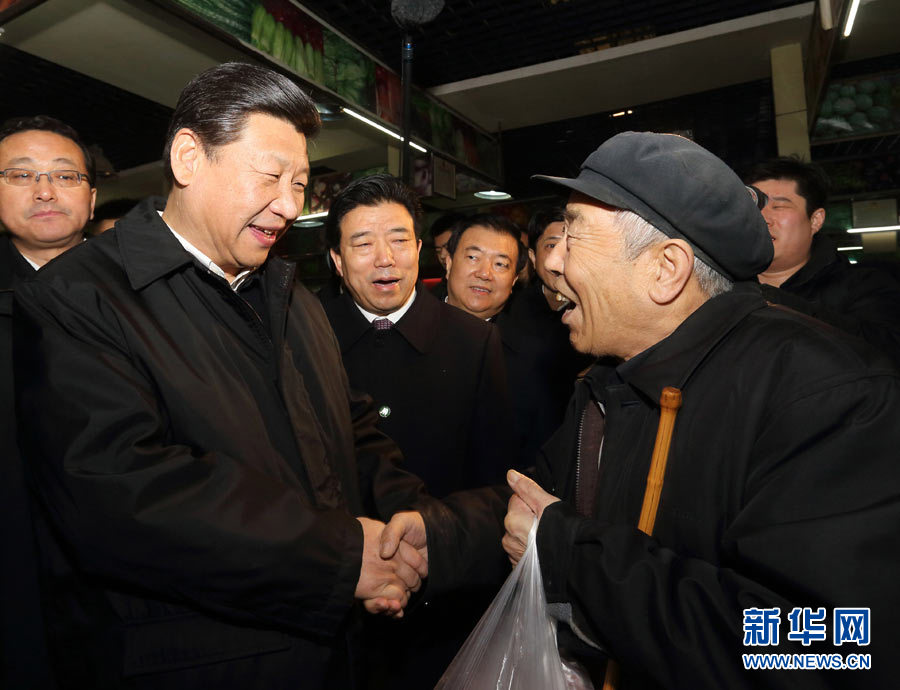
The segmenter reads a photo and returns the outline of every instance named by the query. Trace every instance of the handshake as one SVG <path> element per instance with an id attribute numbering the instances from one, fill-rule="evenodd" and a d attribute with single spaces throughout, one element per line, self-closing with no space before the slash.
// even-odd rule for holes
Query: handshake
<path id="1" fill-rule="evenodd" d="M 425 525 L 420 512 L 410 511 L 395 514 L 387 525 L 377 520 L 361 517 L 356 519 L 362 524 L 364 539 L 361 570 L 354 597 L 362 600 L 367 611 L 374 614 L 383 614 L 400 619 L 412 593 L 420 589 L 422 579 L 428 575 L 428 562 Z"/>
<path id="2" fill-rule="evenodd" d="M 364 543 L 361 571 L 355 594 L 356 598 L 361 599 L 367 611 L 401 618 L 411 593 L 419 590 L 422 579 L 428 575 L 428 558 L 425 524 L 420 512 L 408 511 L 395 514 L 388 524 L 366 518 L 357 518 L 363 527 Z M 506 478 L 513 492 L 508 504 L 508 511 L 504 521 L 505 533 L 501 543 L 514 567 L 523 554 L 534 517 L 540 518 L 545 508 L 559 499 L 546 492 L 536 482 L 511 469 Z"/>

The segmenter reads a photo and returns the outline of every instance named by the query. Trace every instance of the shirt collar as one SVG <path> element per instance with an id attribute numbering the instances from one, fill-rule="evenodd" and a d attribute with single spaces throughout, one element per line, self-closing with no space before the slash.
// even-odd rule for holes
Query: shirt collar
<path id="1" fill-rule="evenodd" d="M 415 287 L 411 294 L 404 304 L 397 310 L 385 316 L 375 314 L 366 310 L 354 300 L 354 304 L 365 318 L 370 323 L 379 318 L 388 318 L 394 325 L 406 314 L 416 297 L 416 290 Z"/>
<path id="2" fill-rule="evenodd" d="M 258 269 L 254 268 L 246 269 L 235 276 L 234 280 L 229 281 L 224 271 L 207 256 L 176 231 L 163 220 L 163 210 L 157 210 L 158 214 L 171 232 L 185 250 L 210 272 L 228 281 L 232 290 L 237 291 L 239 287 Z"/>

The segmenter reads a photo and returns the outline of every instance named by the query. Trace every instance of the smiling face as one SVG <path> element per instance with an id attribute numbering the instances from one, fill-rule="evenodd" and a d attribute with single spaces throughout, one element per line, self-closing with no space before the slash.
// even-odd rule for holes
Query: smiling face
<path id="1" fill-rule="evenodd" d="M 557 245 L 563 241 L 563 230 L 565 224 L 561 221 L 555 221 L 548 224 L 538 238 L 532 251 L 535 270 L 540 280 L 551 290 L 555 290 L 556 275 L 546 268 L 546 260 Z"/>
<path id="2" fill-rule="evenodd" d="M 513 236 L 485 226 L 475 225 L 465 230 L 459 238 L 454 255 L 448 258 L 448 302 L 482 319 L 490 318 L 502 310 L 509 297 L 517 277 L 515 268 L 518 258 L 518 243 Z"/>
<path id="3" fill-rule="evenodd" d="M 764 274 L 783 274 L 782 281 L 801 268 L 809 259 L 813 237 L 823 224 L 825 216 L 824 209 L 813 209 L 808 212 L 805 199 L 798 194 L 796 181 L 781 179 L 769 179 L 754 182 L 755 186 L 762 190 L 768 197 L 768 204 L 762 209 L 762 214 L 768 226 L 774 247 L 774 259 Z"/>
<path id="4" fill-rule="evenodd" d="M 339 251 L 331 250 L 331 255 L 337 269 L 354 301 L 365 310 L 383 317 L 401 308 L 414 290 L 418 274 L 418 264 L 421 241 L 416 239 L 413 218 L 404 206 L 394 202 L 383 202 L 373 206 L 357 206 L 341 217 Z"/>
<path id="5" fill-rule="evenodd" d="M 303 207 L 305 190 L 309 174 L 306 137 L 287 121 L 267 115 L 257 113 L 249 115 L 238 140 L 206 152 L 190 130 L 180 130 L 172 144 L 172 165 L 176 186 L 163 217 L 175 229 L 211 259 L 231 278 L 244 269 L 260 266 L 266 259 L 271 248 L 296 219 Z"/>
<path id="6" fill-rule="evenodd" d="M 14 243 L 24 254 L 57 248 L 66 249 L 81 241 L 83 228 L 92 215 L 97 192 L 85 178 L 76 187 L 60 187 L 51 183 L 45 175 L 36 183 L 18 187 L 0 180 L 0 222 L 11 233 Z M 16 167 L 39 171 L 72 170 L 83 174 L 87 173 L 82 151 L 71 139 L 49 131 L 27 130 L 9 136 L 0 141 L 0 170 Z"/>
<path id="7" fill-rule="evenodd" d="M 570 342 L 578 351 L 596 356 L 609 355 L 626 359 L 640 352 L 655 341 L 647 335 L 651 330 L 652 318 L 647 295 L 652 279 L 651 252 L 646 252 L 633 261 L 627 260 L 621 233 L 615 222 L 615 210 L 592 202 L 581 194 L 574 194 L 566 208 L 567 224 L 564 240 L 551 251 L 545 263 L 547 269 L 561 274 L 556 283 L 557 290 L 572 302 L 561 319 L 570 328 Z"/>

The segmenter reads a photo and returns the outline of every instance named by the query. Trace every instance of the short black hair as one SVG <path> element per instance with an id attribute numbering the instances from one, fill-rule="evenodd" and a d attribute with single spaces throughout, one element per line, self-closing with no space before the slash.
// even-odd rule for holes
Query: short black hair
<path id="1" fill-rule="evenodd" d="M 753 184 L 770 179 L 795 181 L 797 188 L 797 194 L 805 199 L 807 217 L 811 216 L 814 211 L 825 206 L 828 197 L 829 183 L 828 177 L 821 168 L 811 163 L 807 163 L 794 156 L 777 158 L 758 163 L 751 167 L 744 176 L 744 184 Z"/>
<path id="2" fill-rule="evenodd" d="M 218 147 L 226 145 L 239 138 L 248 117 L 256 113 L 265 114 L 287 121 L 307 137 L 315 136 L 321 125 L 321 120 L 313 100 L 295 83 L 287 77 L 267 68 L 240 62 L 227 62 L 206 70 L 192 79 L 181 93 L 169 125 L 163 155 L 164 170 L 168 181 L 174 182 L 170 158 L 172 144 L 178 131 L 186 128 L 197 134 L 206 155 L 212 157 Z"/>
<path id="3" fill-rule="evenodd" d="M 355 179 L 333 199 L 325 223 L 325 240 L 330 249 L 339 251 L 341 236 L 340 224 L 345 215 L 360 206 L 374 206 L 384 203 L 396 203 L 404 207 L 412 218 L 416 237 L 420 238 L 422 210 L 417 194 L 399 179 L 385 172 Z"/>
<path id="4" fill-rule="evenodd" d="M 24 116 L 9 118 L 0 125 L 0 141 L 17 133 L 28 131 L 48 131 L 72 140 L 79 148 L 83 156 L 89 183 L 92 187 L 96 185 L 96 170 L 94 157 L 74 128 L 55 118 L 44 115 L 36 115 L 34 116 Z"/>
<path id="5" fill-rule="evenodd" d="M 500 234 L 507 234 L 515 240 L 517 249 L 516 274 L 522 271 L 528 258 L 526 249 L 521 240 L 521 231 L 515 223 L 504 216 L 492 214 L 477 214 L 462 219 L 453 226 L 452 233 L 447 245 L 447 249 L 451 257 L 454 256 L 461 237 L 466 230 L 475 226 L 481 226 L 486 227 Z"/>
<path id="6" fill-rule="evenodd" d="M 529 241 L 530 248 L 535 249 L 536 244 L 548 225 L 555 222 L 564 222 L 565 218 L 564 212 L 564 208 L 560 206 L 549 206 L 540 208 L 534 212 L 529 221 L 527 232 Z"/>
<path id="7" fill-rule="evenodd" d="M 95 208 L 93 216 L 93 222 L 96 223 L 103 220 L 120 218 L 125 215 L 139 203 L 139 199 L 121 198 L 105 202 Z"/>
<path id="8" fill-rule="evenodd" d="M 458 212 L 451 212 L 439 216 L 432 224 L 430 228 L 429 233 L 432 238 L 442 233 L 452 229 L 454 225 L 465 218 L 465 214 Z"/>

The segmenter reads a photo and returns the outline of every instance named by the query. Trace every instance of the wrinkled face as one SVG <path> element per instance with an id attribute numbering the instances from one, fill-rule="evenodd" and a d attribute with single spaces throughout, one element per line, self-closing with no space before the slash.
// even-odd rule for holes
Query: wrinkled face
<path id="1" fill-rule="evenodd" d="M 287 121 L 267 115 L 250 114 L 238 139 L 207 153 L 201 151 L 198 155 L 197 168 L 188 186 L 186 203 L 189 222 L 200 231 L 203 242 L 199 248 L 227 273 L 236 273 L 244 269 L 261 265 L 266 259 L 271 248 L 296 219 L 303 207 L 305 190 L 309 174 L 306 137 Z"/>
<path id="2" fill-rule="evenodd" d="M 567 221 L 564 239 L 549 254 L 545 263 L 547 269 L 561 274 L 556 283 L 557 290 L 572 302 L 563 313 L 562 320 L 570 330 L 570 342 L 578 351 L 596 356 L 610 355 L 623 358 L 630 357 L 644 349 L 634 343 L 642 342 L 641 333 L 646 330 L 646 321 L 642 319 L 642 295 L 648 273 L 643 256 L 634 261 L 626 261 L 620 232 L 616 226 L 614 210 L 594 203 L 580 194 L 573 194 L 566 208 Z"/>
<path id="3" fill-rule="evenodd" d="M 449 229 L 433 237 L 435 253 L 439 261 L 446 271 L 449 253 L 446 247 L 452 233 Z"/>
<path id="4" fill-rule="evenodd" d="M 82 230 L 93 213 L 96 191 L 85 178 L 75 187 L 61 187 L 51 184 L 47 176 L 42 176 L 37 183 L 21 187 L 13 186 L 0 179 L 0 221 L 14 237 L 17 245 L 27 253 L 28 249 L 46 249 L 69 246 L 80 239 Z M 17 167 L 39 171 L 72 170 L 83 174 L 87 173 L 84 157 L 78 145 L 70 139 L 52 132 L 37 130 L 28 130 L 11 135 L 0 141 L 0 170 Z"/>
<path id="5" fill-rule="evenodd" d="M 515 269 L 518 258 L 518 243 L 514 237 L 485 226 L 476 225 L 465 230 L 460 237 L 454 255 L 448 259 L 448 302 L 482 319 L 490 318 L 501 310 L 509 298 L 517 277 Z"/>
<path id="6" fill-rule="evenodd" d="M 762 209 L 762 214 L 768 226 L 774 247 L 774 259 L 767 271 L 775 272 L 799 268 L 808 261 L 813 237 L 824 221 L 824 209 L 813 210 L 812 217 L 807 212 L 805 199 L 798 194 L 796 182 L 792 180 L 772 179 L 754 182 L 755 186 L 762 190 L 769 198 L 768 204 Z"/>
<path id="7" fill-rule="evenodd" d="M 330 251 L 335 265 L 353 299 L 365 310 L 385 317 L 403 306 L 414 290 L 418 274 L 418 264 L 421 241 L 416 239 L 413 219 L 403 205 L 391 201 L 371 206 L 358 206 L 343 216 L 340 225 L 340 252 Z"/>
<path id="8" fill-rule="evenodd" d="M 536 245 L 533 250 L 535 270 L 542 283 L 552 290 L 555 290 L 556 276 L 546 268 L 546 261 L 551 253 L 563 240 L 563 230 L 565 225 L 562 221 L 554 222 L 548 224 L 536 242 Z"/>

